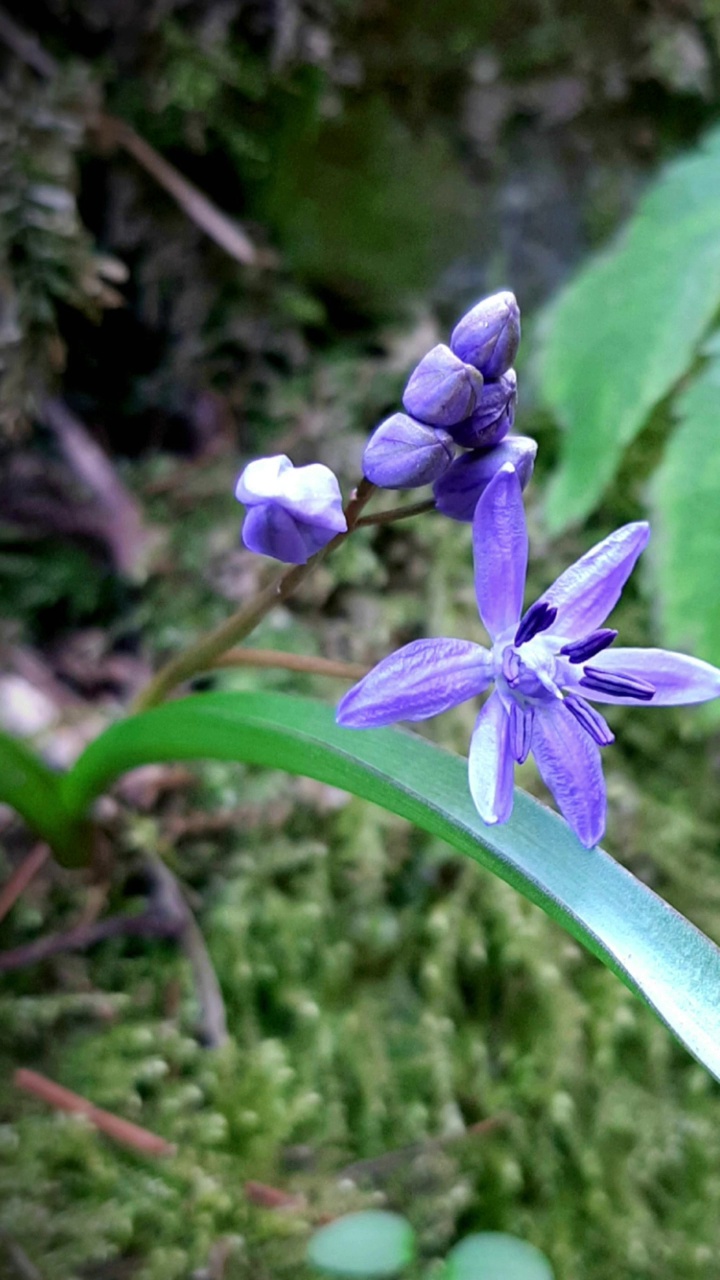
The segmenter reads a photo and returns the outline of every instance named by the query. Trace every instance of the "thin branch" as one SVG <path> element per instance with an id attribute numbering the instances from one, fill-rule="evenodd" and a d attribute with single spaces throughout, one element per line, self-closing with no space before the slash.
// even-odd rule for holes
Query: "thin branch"
<path id="1" fill-rule="evenodd" d="M 192 968 L 195 992 L 200 1012 L 196 1033 L 202 1044 L 209 1048 L 221 1047 L 228 1039 L 226 1011 L 219 982 L 210 958 L 203 936 L 185 899 L 177 879 L 164 863 L 157 861 L 153 865 L 157 897 L 170 917 L 178 920 L 180 927 L 177 935 L 178 941 Z"/>
<path id="2" fill-rule="evenodd" d="M 104 141 L 124 148 L 154 179 L 171 197 L 189 218 L 217 244 L 241 264 L 268 267 L 276 264 L 278 258 L 270 251 L 259 251 L 241 228 L 125 122 L 118 118 L 101 112 L 90 124 L 96 128 Z M 42 46 L 37 37 L 18 26 L 6 11 L 0 8 L 0 40 L 23 62 L 44 79 L 51 79 L 60 71 L 59 64 Z"/>
<path id="3" fill-rule="evenodd" d="M 433 498 L 375 513 L 361 517 L 357 522 L 357 527 L 364 527 L 390 524 L 420 514 L 437 511 L 434 497 Z"/>
<path id="4" fill-rule="evenodd" d="M 336 661 L 319 657 L 269 650 L 246 648 L 235 648 L 216 658 L 212 669 L 246 667 L 277 669 L 327 676 L 350 681 L 359 680 L 367 674 L 368 668 L 361 664 Z"/>
<path id="5" fill-rule="evenodd" d="M 199 673 L 211 669 L 216 660 L 252 632 L 261 620 L 278 604 L 284 603 L 337 546 L 341 545 L 352 533 L 365 506 L 376 489 L 369 481 L 363 479 L 346 506 L 345 511 L 347 530 L 338 534 L 304 564 L 296 565 L 278 575 L 246 605 L 211 632 L 203 636 L 193 645 L 166 663 L 138 695 L 131 706 L 132 714 L 148 709 L 162 702 L 171 691 Z"/>
<path id="6" fill-rule="evenodd" d="M 388 1176 L 397 1168 L 402 1166 L 418 1156 L 453 1145 L 468 1138 L 483 1136 L 508 1123 L 512 1115 L 507 1112 L 502 1112 L 475 1124 L 460 1132 L 441 1137 L 419 1142 L 400 1149 L 384 1153 L 376 1157 L 358 1161 L 346 1166 L 339 1172 L 338 1177 L 355 1180 L 365 1176 Z"/>
<path id="7" fill-rule="evenodd" d="M 260 265 L 265 266 L 276 265 L 276 256 L 268 251 L 260 252 L 241 228 L 134 130 L 120 118 L 103 113 L 98 121 L 103 138 L 124 148 L 147 173 L 165 190 L 192 221 L 233 258 L 245 266 Z"/>
<path id="8" fill-rule="evenodd" d="M 143 1154 L 154 1155 L 170 1155 L 175 1153 L 176 1147 L 159 1136 L 142 1127 L 97 1107 L 86 1099 L 32 1070 L 20 1068 L 14 1072 L 14 1084 L 20 1089 L 36 1097 L 55 1108 L 75 1114 L 83 1115 L 98 1129 L 114 1140 Z"/>
<path id="9" fill-rule="evenodd" d="M 28 1256 L 23 1248 L 3 1230 L 0 1228 L 0 1244 L 4 1245 L 6 1253 L 20 1280 L 43 1280 L 42 1274 Z"/>
<path id="10" fill-rule="evenodd" d="M 19 866 L 18 866 L 0 892 L 0 921 L 2 921 L 50 855 L 50 850 L 48 845 L 44 843 L 37 843 Z"/>
<path id="11" fill-rule="evenodd" d="M 142 562 L 152 536 L 144 525 L 140 507 L 121 480 L 107 455 L 92 437 L 85 426 L 60 399 L 47 397 L 42 403 L 39 416 L 55 435 L 68 463 L 74 472 L 96 499 L 97 510 L 104 520 L 106 541 L 111 551 L 115 566 L 121 574 L 132 577 Z"/>
<path id="12" fill-rule="evenodd" d="M 0 952 L 0 973 L 12 971 L 42 962 L 66 951 L 84 951 L 97 944 L 115 937 L 126 936 L 146 938 L 178 938 L 181 927 L 176 920 L 169 918 L 158 910 L 153 909 L 133 915 L 116 915 L 92 924 L 82 923 L 63 933 L 47 935 L 28 944 Z"/>
<path id="13" fill-rule="evenodd" d="M 26 32 L 18 26 L 6 11 L 0 8 L 0 40 L 23 62 L 43 78 L 50 79 L 58 73 L 59 67 L 57 62 L 43 47 L 35 34 Z"/>

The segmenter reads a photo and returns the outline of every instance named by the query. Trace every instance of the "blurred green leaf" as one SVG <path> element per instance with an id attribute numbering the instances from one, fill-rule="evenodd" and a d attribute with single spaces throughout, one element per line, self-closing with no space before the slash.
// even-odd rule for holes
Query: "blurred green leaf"
<path id="1" fill-rule="evenodd" d="M 449 1254 L 442 1280 L 553 1280 L 553 1273 L 547 1260 L 534 1246 L 509 1234 L 489 1232 L 471 1235 L 460 1242 Z"/>
<path id="2" fill-rule="evenodd" d="M 619 240 L 586 268 L 562 292 L 548 314 L 540 352 L 541 393 L 565 429 L 561 447 L 561 463 L 547 496 L 547 521 L 555 532 L 583 519 L 595 507 L 616 470 L 624 450 L 641 429 L 650 411 L 670 390 L 691 363 L 699 341 L 720 304 L 720 130 L 707 135 L 700 149 L 670 165 L 644 199 Z"/>
<path id="3" fill-rule="evenodd" d="M 308 1247 L 308 1261 L 319 1270 L 336 1276 L 372 1278 L 394 1276 L 412 1261 L 414 1254 L 414 1232 L 406 1219 L 397 1214 L 379 1210 L 367 1210 L 346 1215 L 324 1226 L 311 1237 Z"/>
<path id="4" fill-rule="evenodd" d="M 10 805 L 36 833 L 48 841 L 61 862 L 67 865 L 79 865 L 87 861 L 88 846 L 87 841 L 88 832 L 82 817 L 74 820 L 67 815 L 61 795 L 61 777 L 53 772 L 31 751 L 21 742 L 0 731 L 0 802 Z"/>
<path id="5" fill-rule="evenodd" d="M 720 454 L 718 439 L 720 432 L 720 358 L 713 358 L 678 398 L 677 406 L 678 426 L 668 442 L 662 462 L 654 478 L 651 490 L 654 535 L 652 561 L 663 628 L 668 643 L 720 664 L 720 594 L 718 590 L 718 567 L 720 563 Z"/>
<path id="6" fill-rule="evenodd" d="M 333 709 L 312 700 L 276 694 L 201 694 L 175 701 L 111 726 L 86 749 L 64 780 L 63 798 L 71 814 L 82 815 L 93 799 L 122 772 L 143 763 L 207 757 L 241 761 L 312 777 L 370 800 L 442 838 L 520 891 L 572 934 L 650 1006 L 696 1058 L 720 1080 L 720 950 L 694 926 L 599 848 L 585 850 L 563 820 L 519 790 L 510 823 L 486 828 L 476 812 L 468 790 L 466 761 L 415 735 L 395 729 L 352 731 L 335 726 Z"/>

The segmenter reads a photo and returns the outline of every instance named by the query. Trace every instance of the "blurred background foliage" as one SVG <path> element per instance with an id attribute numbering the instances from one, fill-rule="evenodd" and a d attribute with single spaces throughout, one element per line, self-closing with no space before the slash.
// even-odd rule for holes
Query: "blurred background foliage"
<path id="1" fill-rule="evenodd" d="M 354 484 L 365 433 L 396 404 L 409 368 L 472 300 L 500 285 L 515 288 L 525 316 L 520 427 L 542 443 L 529 508 L 534 551 L 530 590 L 538 592 L 575 555 L 624 519 L 657 516 L 657 551 L 618 611 L 626 643 L 658 643 L 661 623 L 673 642 L 717 661 L 716 351 L 705 343 L 717 306 L 716 132 L 720 88 L 720 16 L 711 0 L 537 0 L 390 4 L 385 0 L 161 0 L 26 0 L 3 10 L 42 41 L 29 49 L 0 31 L 0 643 L 0 719 L 62 763 L 133 694 L 153 661 L 222 616 L 257 584 L 264 566 L 238 548 L 232 478 L 252 452 L 289 451 L 298 463 L 320 458 Z M 409 1216 L 419 1233 L 423 1267 L 469 1230 L 505 1230 L 533 1241 L 551 1260 L 558 1280 L 715 1280 L 719 1250 L 719 1091 L 621 987 L 527 903 L 400 822 L 315 784 L 209 765 L 130 779 L 108 803 L 118 854 L 97 885 L 46 868 L 1 926 L 9 949 L 107 912 L 137 908 L 147 867 L 163 858 L 186 886 L 223 988 L 231 1037 L 221 1049 L 197 1044 L 197 999 L 188 962 L 169 941 L 117 939 L 5 975 L 0 1010 L 0 1274 L 100 1280 L 299 1276 L 309 1231 L 328 1216 L 381 1202 Z M 263 625 L 257 644 L 367 663 L 420 634 L 476 634 L 467 529 L 429 520 L 363 533 L 318 573 L 296 602 Z M 619 744 L 609 754 L 610 850 L 720 940 L 718 745 L 692 710 L 615 710 Z M 177 1143 L 177 1155 L 155 1162 L 115 1147 L 76 1119 L 52 1114 L 12 1089 L 12 1068 L 29 1065 Z M 214 243 L 119 137 L 120 120 L 241 229 L 254 253 L 242 263 Z M 28 851 L 27 835 L 2 814 L 0 845 L 4 880 Z M 464 752 L 472 709 L 463 707 L 429 730 Z M 272 686 L 335 698 L 336 683 L 275 671 Z M 291 1203 L 277 1210 L 251 1188 L 258 1181 L 287 1191 Z M 242 671 L 217 677 L 228 687 L 252 687 L 260 677 Z M 107 470 L 90 474 L 88 449 L 100 445 Z M 614 248 L 613 234 L 638 207 L 630 232 Z M 521 783 L 542 792 L 529 762 Z M 600 286 L 621 280 L 620 303 Z"/>

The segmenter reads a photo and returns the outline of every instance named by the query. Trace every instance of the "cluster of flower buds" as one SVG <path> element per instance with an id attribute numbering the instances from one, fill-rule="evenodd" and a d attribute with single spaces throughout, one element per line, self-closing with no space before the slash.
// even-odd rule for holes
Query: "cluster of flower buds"
<path id="1" fill-rule="evenodd" d="M 439 511 L 456 520 L 472 522 L 476 504 L 499 468 L 511 463 L 524 489 L 532 474 L 537 447 L 528 437 L 512 435 L 517 397 L 517 379 L 512 365 L 520 342 L 520 316 L 516 299 L 511 292 L 500 292 L 479 302 L 457 323 L 448 346 L 437 344 L 412 372 L 403 395 L 404 410 L 386 419 L 372 434 L 362 458 L 365 478 L 379 487 L 405 489 L 433 484 L 435 504 Z M 332 472 L 320 463 L 297 468 L 282 454 L 250 463 L 237 481 L 236 498 L 248 508 L 241 535 L 247 548 L 289 564 L 302 564 L 347 528 L 338 482 Z"/>
<path id="2" fill-rule="evenodd" d="M 518 383 L 512 366 L 520 342 L 520 313 L 514 294 L 502 291 L 478 303 L 459 322 L 451 334 L 450 345 L 438 344 L 427 354 L 413 372 L 403 394 L 404 411 L 393 414 L 375 430 L 364 452 L 363 468 L 366 478 L 380 487 L 409 489 L 433 483 L 437 508 L 451 518 L 472 521 L 476 502 L 501 465 L 511 461 L 525 487 L 532 473 L 536 451 L 535 442 L 525 437 L 508 437 L 514 422 Z M 470 451 L 455 458 L 455 445 Z"/>

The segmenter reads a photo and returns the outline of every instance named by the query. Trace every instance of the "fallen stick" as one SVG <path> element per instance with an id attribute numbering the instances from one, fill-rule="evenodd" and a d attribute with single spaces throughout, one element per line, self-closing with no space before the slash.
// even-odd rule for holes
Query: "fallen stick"
<path id="1" fill-rule="evenodd" d="M 36 1072 L 28 1069 L 20 1068 L 14 1072 L 14 1084 L 20 1089 L 36 1097 L 57 1109 L 84 1116 L 98 1129 L 110 1138 L 143 1154 L 156 1155 L 170 1155 L 175 1153 L 177 1147 L 157 1135 L 133 1123 L 95 1106 L 91 1102 Z"/>
<path id="2" fill-rule="evenodd" d="M 23 892 L 48 858 L 50 852 L 49 846 L 43 843 L 38 843 L 15 870 L 0 892 L 0 922 L 8 914 L 17 899 Z"/>

